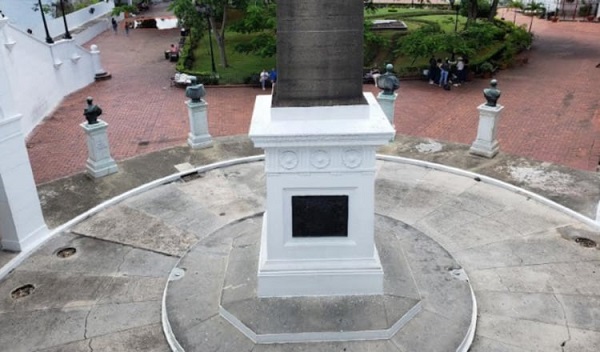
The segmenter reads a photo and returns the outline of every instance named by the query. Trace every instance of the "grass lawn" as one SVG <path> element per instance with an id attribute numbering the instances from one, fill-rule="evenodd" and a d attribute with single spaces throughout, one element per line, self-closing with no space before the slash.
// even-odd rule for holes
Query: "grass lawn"
<path id="1" fill-rule="evenodd" d="M 443 15 L 433 15 L 421 16 L 417 19 L 424 21 L 433 22 L 431 23 L 437 22 L 440 26 L 445 32 L 453 32 L 455 27 L 455 21 L 456 15 L 445 14 Z M 458 31 L 463 30 L 466 23 L 467 18 L 459 15 L 458 18 Z"/>
<path id="2" fill-rule="evenodd" d="M 213 47 L 216 69 L 220 77 L 220 84 L 238 84 L 243 83 L 245 78 L 253 74 L 259 74 L 263 68 L 269 70 L 275 66 L 275 57 L 267 58 L 263 58 L 253 55 L 248 55 L 239 53 L 234 50 L 236 44 L 250 40 L 253 34 L 242 34 L 228 31 L 226 34 L 226 53 L 230 67 L 224 68 L 220 65 L 220 55 L 218 47 L 213 37 Z M 205 35 L 200 42 L 194 53 L 196 58 L 193 69 L 195 71 L 211 72 L 211 61 L 208 37 Z"/>

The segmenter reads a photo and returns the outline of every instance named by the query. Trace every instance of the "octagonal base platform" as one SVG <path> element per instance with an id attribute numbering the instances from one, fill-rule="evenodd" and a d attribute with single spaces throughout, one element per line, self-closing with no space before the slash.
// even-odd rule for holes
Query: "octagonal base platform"
<path id="1" fill-rule="evenodd" d="M 439 245 L 423 233 L 397 220 L 376 215 L 375 239 L 384 270 L 384 295 L 320 297 L 258 298 L 256 292 L 262 216 L 255 216 L 223 227 L 197 244 L 180 262 L 173 271 L 165 292 L 163 307 L 163 321 L 165 333 L 173 351 L 219 350 L 224 351 L 286 351 L 292 343 L 302 351 L 314 350 L 319 345 L 327 346 L 327 350 L 341 350 L 347 346 L 359 351 L 371 351 L 370 345 L 384 346 L 381 351 L 436 351 L 435 346 L 444 346 L 444 351 L 468 351 L 475 330 L 476 304 L 468 279 L 456 261 Z"/>

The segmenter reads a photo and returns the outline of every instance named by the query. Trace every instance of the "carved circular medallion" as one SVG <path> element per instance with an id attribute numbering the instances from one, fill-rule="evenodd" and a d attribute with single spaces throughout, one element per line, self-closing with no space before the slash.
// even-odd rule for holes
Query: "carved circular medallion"
<path id="1" fill-rule="evenodd" d="M 327 152 L 323 150 L 318 150 L 311 153 L 311 157 L 310 159 L 311 165 L 315 167 L 316 168 L 320 169 L 324 168 L 328 166 L 330 162 L 330 158 L 328 152 Z"/>
<path id="2" fill-rule="evenodd" d="M 291 151 L 285 151 L 280 154 L 279 162 L 282 168 L 287 169 L 291 169 L 295 168 L 298 164 L 298 158 L 295 152 Z"/>
<path id="3" fill-rule="evenodd" d="M 360 151 L 356 149 L 350 149 L 343 152 L 342 158 L 344 165 L 349 168 L 355 168 L 359 166 L 361 164 L 362 160 L 362 155 Z"/>

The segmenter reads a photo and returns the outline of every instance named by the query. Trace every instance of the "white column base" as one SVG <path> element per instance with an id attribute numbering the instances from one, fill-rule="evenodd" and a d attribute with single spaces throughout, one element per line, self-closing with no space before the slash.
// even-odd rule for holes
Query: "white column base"
<path id="1" fill-rule="evenodd" d="M 504 107 L 500 105 L 493 107 L 482 104 L 478 107 L 479 113 L 479 122 L 477 136 L 469 151 L 472 154 L 489 158 L 493 158 L 499 151 L 499 144 L 496 138 L 497 134 L 497 127 L 500 116 L 500 114 Z"/>
<path id="2" fill-rule="evenodd" d="M 5 239 L 3 238 L 0 243 L 1 249 L 14 252 L 26 252 L 34 248 L 39 244 L 46 240 L 49 231 L 46 225 L 44 224 L 28 234 L 21 236 L 17 242 L 17 240 Z"/>
<path id="3" fill-rule="evenodd" d="M 118 167 L 115 161 L 111 157 L 110 159 L 101 161 L 99 162 L 95 162 L 90 159 L 86 160 L 86 171 L 88 175 L 94 178 L 98 178 L 102 177 L 118 172 Z"/>
<path id="4" fill-rule="evenodd" d="M 268 260 L 267 237 L 267 213 L 264 214 L 259 261 L 257 297 L 325 296 L 368 295 L 376 295 L 383 294 L 384 273 L 376 247 L 372 258 L 348 259 L 332 258 L 312 259 L 308 260 L 302 259 Z"/>
<path id="5" fill-rule="evenodd" d="M 470 154 L 491 158 L 498 154 L 499 150 L 499 144 L 497 140 L 491 142 L 484 140 L 475 140 L 469 150 Z"/>
<path id="6" fill-rule="evenodd" d="M 0 121 L 0 243 L 3 250 L 16 251 L 26 251 L 33 248 L 38 244 L 45 240 L 48 230 L 44 220 L 23 136 L 20 125 L 21 115 L 16 116 Z"/>
<path id="7" fill-rule="evenodd" d="M 189 146 L 193 149 L 199 149 L 211 147 L 213 146 L 213 141 L 211 135 L 207 134 L 203 135 L 194 135 L 190 133 L 189 132 L 187 142 Z"/>

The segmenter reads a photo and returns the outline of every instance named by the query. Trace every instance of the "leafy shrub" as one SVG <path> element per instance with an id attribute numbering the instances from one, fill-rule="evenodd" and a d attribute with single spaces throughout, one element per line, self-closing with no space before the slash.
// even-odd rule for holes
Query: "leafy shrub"
<path id="1" fill-rule="evenodd" d="M 478 70 L 479 72 L 490 73 L 494 71 L 494 67 L 490 62 L 486 61 L 487 62 L 484 62 L 480 65 L 479 66 Z"/>
<path id="2" fill-rule="evenodd" d="M 185 73 L 191 75 L 196 76 L 198 82 L 207 85 L 219 85 L 219 75 L 215 73 L 202 71 L 197 71 L 190 69 L 193 67 L 194 59 L 194 51 L 197 45 L 197 41 L 192 41 L 189 36 L 188 36 L 180 49 L 180 56 L 178 61 L 176 65 L 176 69 L 178 72 Z"/>
<path id="3" fill-rule="evenodd" d="M 468 41 L 470 46 L 475 49 L 481 48 L 496 40 L 502 40 L 505 32 L 500 28 L 492 23 L 485 21 L 487 22 L 483 22 L 473 23 L 469 26 L 467 30 L 460 34 Z"/>

